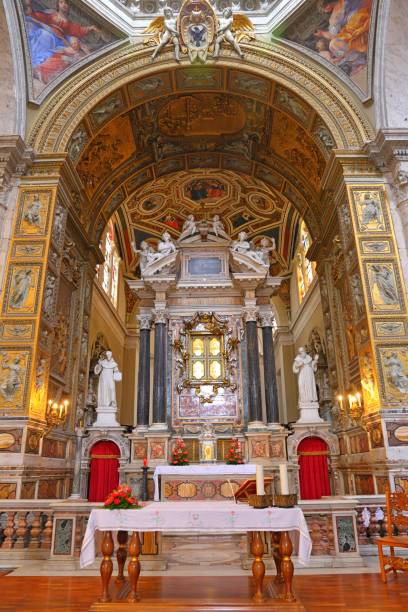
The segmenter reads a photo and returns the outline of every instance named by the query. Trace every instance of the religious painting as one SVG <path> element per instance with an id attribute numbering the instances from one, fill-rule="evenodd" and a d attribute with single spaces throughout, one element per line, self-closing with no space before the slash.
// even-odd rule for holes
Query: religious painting
<path id="1" fill-rule="evenodd" d="M 388 319 L 386 320 L 374 320 L 373 323 L 375 336 L 378 338 L 397 337 L 408 336 L 408 332 L 405 320 L 393 320 Z"/>
<path id="2" fill-rule="evenodd" d="M 83 182 L 88 195 L 92 196 L 101 182 L 106 178 L 112 174 L 113 170 L 132 155 L 136 149 L 129 117 L 127 115 L 118 117 L 110 122 L 94 139 L 84 152 L 77 167 L 78 172 Z"/>
<path id="3" fill-rule="evenodd" d="M 256 97 L 266 102 L 269 98 L 270 92 L 270 82 L 266 79 L 256 76 L 247 72 L 231 70 L 230 75 L 230 88 L 234 91 Z"/>
<path id="4" fill-rule="evenodd" d="M 315 138 L 323 149 L 327 157 L 335 145 L 335 141 L 328 128 L 320 118 L 317 118 L 314 123 L 312 131 Z"/>
<path id="5" fill-rule="evenodd" d="M 29 350 L 22 350 L 11 347 L 0 351 L 0 409 L 22 409 L 26 398 L 27 390 L 27 385 L 31 363 L 31 354 Z"/>
<path id="6" fill-rule="evenodd" d="M 19 0 L 23 12 L 26 36 L 31 64 L 35 95 L 39 95 L 43 89 L 61 75 L 92 54 L 98 52 L 120 39 L 89 14 L 77 0 Z"/>
<path id="7" fill-rule="evenodd" d="M 385 212 L 384 191 L 377 189 L 366 190 L 364 189 L 353 189 L 352 193 L 357 220 L 357 228 L 360 233 L 381 233 L 389 231 L 389 223 Z"/>
<path id="8" fill-rule="evenodd" d="M 184 192 L 185 196 L 193 201 L 202 204 L 211 204 L 218 201 L 218 200 L 226 195 L 228 191 L 227 185 L 215 178 L 199 178 L 188 182 L 184 186 Z"/>
<path id="9" fill-rule="evenodd" d="M 201 90 L 206 89 L 222 89 L 222 80 L 223 74 L 222 70 L 208 67 L 209 66 L 201 66 L 199 67 L 192 67 L 176 70 L 175 75 L 178 90 L 199 89 Z"/>
<path id="10" fill-rule="evenodd" d="M 53 525 L 52 544 L 51 548 L 53 557 L 58 556 L 72 556 L 74 547 L 75 527 L 76 521 L 75 517 L 65 517 L 56 518 Z"/>
<path id="11" fill-rule="evenodd" d="M 128 87 L 129 95 L 131 102 L 137 102 L 137 101 L 163 95 L 172 91 L 170 79 L 170 72 L 162 72 L 149 77 L 132 82 Z"/>
<path id="12" fill-rule="evenodd" d="M 45 241 L 38 241 L 31 243 L 21 241 L 14 241 L 12 247 L 12 252 L 11 256 L 15 259 L 20 258 L 28 259 L 26 258 L 36 257 L 41 258 L 44 256 L 45 246 Z"/>
<path id="13" fill-rule="evenodd" d="M 336 538 L 339 553 L 357 553 L 357 537 L 355 525 L 355 520 L 353 515 L 338 515 L 334 515 L 335 520 Z"/>
<path id="14" fill-rule="evenodd" d="M 105 123 L 124 110 L 125 106 L 121 89 L 113 94 L 106 98 L 90 111 L 88 116 L 94 129 L 100 129 Z"/>
<path id="15" fill-rule="evenodd" d="M 284 87 L 278 86 L 275 92 L 274 105 L 287 112 L 290 114 L 302 124 L 307 124 L 311 112 L 311 108 L 297 96 Z"/>
<path id="16" fill-rule="evenodd" d="M 313 0 L 307 2 L 291 23 L 284 29 L 282 34 L 284 38 L 309 50 L 314 56 L 319 58 L 324 62 L 336 67 L 346 75 L 366 94 L 368 87 L 368 73 L 370 49 L 370 28 L 374 26 L 375 0 Z"/>
<path id="17" fill-rule="evenodd" d="M 387 433 L 388 445 L 392 447 L 404 446 L 408 445 L 408 421 L 386 421 L 386 427 Z"/>
<path id="18" fill-rule="evenodd" d="M 22 315 L 33 314 L 37 311 L 39 287 L 41 278 L 42 265 L 38 264 L 11 264 L 9 268 L 3 305 L 3 314 Z"/>
<path id="19" fill-rule="evenodd" d="M 23 341 L 29 340 L 33 338 L 34 328 L 34 321 L 7 320 L 0 323 L 0 340 L 2 340 L 10 342 Z"/>
<path id="20" fill-rule="evenodd" d="M 381 366 L 382 376 L 382 389 L 385 399 L 393 401 L 406 401 L 408 396 L 408 349 L 407 344 L 393 347 L 381 347 L 377 348 L 377 352 Z"/>
<path id="21" fill-rule="evenodd" d="M 290 164 L 299 168 L 299 171 L 307 178 L 316 191 L 320 189 L 320 180 L 325 168 L 325 160 L 323 155 L 308 133 L 295 121 L 285 114 L 279 111 L 275 110 L 273 114 L 270 146 L 276 154 Z"/>
<path id="22" fill-rule="evenodd" d="M 251 458 L 264 458 L 268 457 L 268 447 L 266 439 L 254 439 L 250 441 L 250 454 Z"/>
<path id="23" fill-rule="evenodd" d="M 135 460 L 139 460 L 142 461 L 147 455 L 147 443 L 137 442 L 134 446 L 134 451 L 133 456 Z"/>
<path id="24" fill-rule="evenodd" d="M 404 312 L 404 302 L 400 290 L 400 282 L 399 275 L 395 261 L 379 261 L 374 262 L 365 262 L 365 272 L 369 288 L 368 299 L 369 297 L 369 305 L 372 312 Z"/>
<path id="25" fill-rule="evenodd" d="M 20 237 L 35 236 L 45 236 L 48 230 L 49 212 L 52 195 L 52 191 L 22 191 L 18 215 L 16 224 L 15 235 Z"/>

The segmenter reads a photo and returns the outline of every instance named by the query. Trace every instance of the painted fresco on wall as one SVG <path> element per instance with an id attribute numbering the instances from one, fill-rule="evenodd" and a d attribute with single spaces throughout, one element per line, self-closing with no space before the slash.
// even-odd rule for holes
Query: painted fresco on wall
<path id="1" fill-rule="evenodd" d="M 220 181 L 214 178 L 208 179 L 204 178 L 202 179 L 196 179 L 190 182 L 185 185 L 185 195 L 190 199 L 201 204 L 212 203 L 225 195 L 227 191 L 226 185 L 225 185 Z"/>
<path id="2" fill-rule="evenodd" d="M 116 36 L 94 20 L 81 8 L 81 4 L 75 0 L 20 0 L 24 16 L 24 21 L 31 63 L 35 94 L 37 95 L 50 83 L 71 67 L 91 54 L 118 40 Z"/>
<path id="3" fill-rule="evenodd" d="M 30 365 L 30 354 L 28 350 L 22 350 L 10 348 L 10 349 L 0 351 L 0 409 L 20 408 L 23 406 L 26 392 L 26 387 L 27 377 Z"/>
<path id="4" fill-rule="evenodd" d="M 362 91 L 367 92 L 368 86 L 368 76 L 370 29 L 373 18 L 375 6 L 375 0 L 312 0 L 298 16 L 283 32 L 283 37 L 304 47 L 315 53 L 322 59 L 337 67 L 350 78 Z"/>
<path id="5" fill-rule="evenodd" d="M 394 401 L 406 400 L 408 393 L 408 350 L 404 345 L 399 347 L 381 348 L 378 350 L 381 367 L 383 374 L 384 392 L 385 398 Z"/>

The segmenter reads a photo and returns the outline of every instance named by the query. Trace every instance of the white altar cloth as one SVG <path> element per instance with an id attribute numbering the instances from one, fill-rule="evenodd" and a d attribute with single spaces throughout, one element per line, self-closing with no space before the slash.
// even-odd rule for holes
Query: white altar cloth
<path id="1" fill-rule="evenodd" d="M 198 464 L 197 465 L 179 466 L 173 466 L 165 465 L 156 467 L 153 478 L 154 480 L 154 501 L 160 501 L 159 480 L 159 476 L 164 475 L 181 475 L 185 476 L 200 475 L 225 475 L 225 474 L 234 476 L 249 475 L 256 475 L 256 464 L 229 465 L 225 464 L 212 464 L 208 465 Z"/>
<path id="2" fill-rule="evenodd" d="M 161 531 L 207 533 L 223 533 L 257 531 L 298 531 L 300 536 L 298 558 L 302 564 L 307 564 L 310 559 L 312 544 L 307 525 L 302 510 L 298 507 L 285 509 L 277 508 L 255 509 L 246 504 L 238 504 L 232 501 L 191 501 L 181 502 L 149 502 L 141 509 L 119 510 L 93 509 L 90 515 L 80 553 L 80 567 L 86 567 L 95 560 L 95 531 L 133 531 L 146 532 Z"/>

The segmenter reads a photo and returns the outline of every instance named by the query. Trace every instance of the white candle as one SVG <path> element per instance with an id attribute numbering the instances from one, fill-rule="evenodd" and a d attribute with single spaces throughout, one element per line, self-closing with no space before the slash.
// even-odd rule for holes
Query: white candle
<path id="1" fill-rule="evenodd" d="M 259 495 L 265 495 L 264 482 L 264 469 L 263 465 L 256 465 L 256 494 Z"/>
<path id="2" fill-rule="evenodd" d="M 288 472 L 287 468 L 287 464 L 281 464 L 279 465 L 280 475 L 280 484 L 281 494 L 285 495 L 289 494 Z"/>

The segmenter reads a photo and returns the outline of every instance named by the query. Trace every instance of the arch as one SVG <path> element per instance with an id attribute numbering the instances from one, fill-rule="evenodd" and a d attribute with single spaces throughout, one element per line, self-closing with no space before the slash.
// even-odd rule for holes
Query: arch
<path id="1" fill-rule="evenodd" d="M 119 459 L 121 454 L 118 445 L 114 442 L 110 440 L 101 440 L 93 444 L 90 450 L 90 468 L 89 483 L 88 500 L 92 502 L 100 501 L 104 501 L 109 493 L 119 485 Z"/>
<path id="2" fill-rule="evenodd" d="M 286 48 L 278 43 L 265 43 L 257 41 L 251 45 L 245 45 L 245 63 L 239 60 L 227 49 L 217 66 L 237 68 L 275 81 L 291 90 L 314 107 L 333 135 L 337 148 L 358 149 L 367 141 L 373 138 L 373 130 L 365 116 L 363 106 L 347 87 L 334 76 L 298 51 Z M 50 152 L 65 151 L 69 140 L 78 125 L 92 107 L 119 87 L 136 80 L 154 76 L 175 66 L 170 51 L 161 55 L 161 60 L 152 66 L 148 49 L 141 44 L 124 47 L 95 62 L 72 77 L 45 102 L 29 134 L 29 144 L 38 152 Z"/>
<path id="3" fill-rule="evenodd" d="M 298 452 L 299 474 L 300 494 L 301 500 L 310 499 L 319 499 L 323 496 L 329 496 L 331 493 L 330 486 L 328 462 L 329 448 L 327 444 L 321 437 L 315 436 L 307 436 L 299 443 L 297 451 Z"/>

